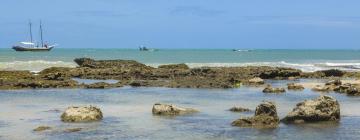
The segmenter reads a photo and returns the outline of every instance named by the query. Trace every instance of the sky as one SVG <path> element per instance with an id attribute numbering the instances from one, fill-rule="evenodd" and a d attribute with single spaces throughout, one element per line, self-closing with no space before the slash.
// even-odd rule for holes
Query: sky
<path id="1" fill-rule="evenodd" d="M 38 24 L 41 19 L 44 27 L 44 38 L 47 42 L 59 44 L 58 48 L 138 48 L 141 44 L 151 48 L 190 48 L 219 49 L 223 48 L 230 49 L 239 48 L 256 49 L 360 49 L 360 0 L 355 0 L 0 0 L 0 48 L 9 48 L 18 41 L 29 41 L 28 24 L 30 19 L 33 23 L 34 37 L 39 40 Z"/>

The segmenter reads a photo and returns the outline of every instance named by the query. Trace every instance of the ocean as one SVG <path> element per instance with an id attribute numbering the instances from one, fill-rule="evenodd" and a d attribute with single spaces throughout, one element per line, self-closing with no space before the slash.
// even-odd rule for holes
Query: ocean
<path id="1" fill-rule="evenodd" d="M 152 87 L 126 87 L 106 89 L 40 89 L 0 90 L 0 140 L 17 139 L 50 139 L 55 140 L 70 139 L 117 139 L 132 140 L 147 139 L 202 140 L 225 140 L 248 139 L 252 140 L 285 139 L 297 140 L 310 139 L 360 139 L 360 121 L 360 98 L 334 93 L 321 93 L 315 92 L 308 88 L 303 91 L 288 91 L 283 94 L 264 94 L 261 87 L 243 87 L 231 89 L 195 89 Z M 49 52 L 16 52 L 10 49 L 0 49 L 0 70 L 21 70 L 40 71 L 48 67 L 60 66 L 65 67 L 77 67 L 72 59 L 80 57 L 88 57 L 96 59 L 124 59 L 135 60 L 154 67 L 164 64 L 185 63 L 191 67 L 214 66 L 224 67 L 256 65 L 292 67 L 307 71 L 312 71 L 336 68 L 351 71 L 357 71 L 360 67 L 360 51 L 356 50 L 255 50 L 236 52 L 229 50 L 162 49 L 152 52 L 143 52 L 133 49 L 65 49 L 57 48 Z M 264 100 L 272 101 L 276 104 L 279 117 L 282 118 L 296 106 L 299 102 L 317 97 L 322 94 L 333 96 L 339 101 L 341 112 L 341 119 L 339 123 L 280 124 L 278 128 L 274 129 L 240 128 L 231 126 L 231 122 L 241 117 L 253 116 L 255 112 L 236 113 L 228 111 L 233 105 L 253 109 Z M 63 123 L 59 117 L 68 106 L 93 105 L 98 107 L 102 110 L 104 117 L 102 121 L 89 123 Z M 158 102 L 171 104 L 198 109 L 200 112 L 195 114 L 173 117 L 167 117 L 153 116 L 151 112 L 152 106 Z M 325 79 L 300 79 L 295 81 L 287 80 L 266 80 L 267 83 L 277 87 L 285 87 L 288 82 L 325 82 Z M 89 84 L 102 81 L 112 83 L 118 81 L 112 80 L 74 79 Z M 43 125 L 53 127 L 48 131 L 34 133 L 33 129 Z M 82 128 L 79 132 L 68 133 L 67 129 Z"/>
<path id="2" fill-rule="evenodd" d="M 163 64 L 184 63 L 191 67 L 214 66 L 221 67 L 244 66 L 275 66 L 295 68 L 310 72 L 313 71 L 329 69 L 338 69 L 352 71 L 360 70 L 360 50 L 287 50 L 269 49 L 263 50 L 259 49 L 247 50 L 235 52 L 230 49 L 160 49 L 157 51 L 149 52 L 139 51 L 136 49 L 92 49 L 88 48 L 78 49 L 74 49 L 56 48 L 49 52 L 17 52 L 11 49 L 4 48 L 0 50 L 0 70 L 28 70 L 36 72 L 49 67 L 59 66 L 64 67 L 76 67 L 76 64 L 73 62 L 74 58 L 84 57 L 88 57 L 96 59 L 121 59 L 136 60 L 147 65 L 155 67 Z"/>

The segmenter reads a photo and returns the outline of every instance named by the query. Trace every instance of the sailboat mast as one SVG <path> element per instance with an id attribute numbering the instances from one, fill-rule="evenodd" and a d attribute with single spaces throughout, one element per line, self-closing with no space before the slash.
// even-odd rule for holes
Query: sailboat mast
<path id="1" fill-rule="evenodd" d="M 43 43 L 44 45 L 43 40 L 43 34 L 41 20 L 40 23 L 40 31 L 41 43 L 41 47 L 45 47 L 44 46 Z"/>
<path id="2" fill-rule="evenodd" d="M 29 25 L 30 29 L 29 27 L 30 33 L 30 39 L 31 43 L 33 43 L 32 30 L 32 25 L 31 21 L 29 21 Z"/>

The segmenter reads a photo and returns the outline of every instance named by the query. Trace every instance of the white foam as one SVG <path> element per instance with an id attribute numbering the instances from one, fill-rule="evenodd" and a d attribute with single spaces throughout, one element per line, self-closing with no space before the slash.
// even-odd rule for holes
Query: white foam
<path id="1" fill-rule="evenodd" d="M 44 69 L 51 67 L 74 67 L 78 66 L 76 64 L 72 62 L 54 61 L 36 60 L 32 60 L 28 61 L 20 61 L 4 62 L 0 62 L 0 70 L 28 70 L 34 72 L 38 72 Z"/>
<path id="2" fill-rule="evenodd" d="M 292 68 L 299 69 L 305 72 L 310 72 L 322 70 L 333 69 L 337 69 L 349 71 L 355 71 L 360 70 L 360 63 L 352 61 L 348 62 L 316 62 L 292 63 L 284 61 L 280 61 L 276 62 L 255 62 L 233 63 L 219 63 L 221 62 L 213 63 L 186 63 L 190 68 L 209 67 L 231 67 L 254 66 L 262 66 L 283 67 L 287 67 Z M 77 65 L 73 62 L 56 61 L 36 60 L 31 60 L 29 61 L 20 61 L 4 62 L 0 62 L 0 70 L 29 70 L 33 72 L 38 72 L 46 68 L 53 67 L 76 67 Z M 147 65 L 154 67 L 158 67 L 159 65 L 170 64 L 172 63 L 148 63 Z"/>
<path id="3" fill-rule="evenodd" d="M 345 63 L 347 62 L 341 63 L 316 62 L 308 63 L 291 63 L 284 61 L 280 61 L 278 62 L 255 62 L 235 63 L 184 63 L 187 64 L 190 68 L 209 67 L 232 67 L 253 66 L 261 66 L 282 67 L 287 67 L 292 68 L 299 69 L 305 72 L 312 72 L 321 70 L 334 69 L 334 68 L 347 71 L 352 71 L 359 70 L 360 66 L 360 63 Z M 153 67 L 159 67 L 157 66 L 162 65 L 164 64 L 156 63 L 149 63 L 151 64 L 146 64 Z"/>

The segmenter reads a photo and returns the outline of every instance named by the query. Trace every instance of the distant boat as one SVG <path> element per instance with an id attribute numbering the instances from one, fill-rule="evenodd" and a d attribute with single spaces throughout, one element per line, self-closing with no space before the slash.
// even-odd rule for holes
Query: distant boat
<path id="1" fill-rule="evenodd" d="M 40 24 L 40 34 L 41 42 L 41 46 L 38 46 L 40 45 L 33 42 L 32 31 L 32 24 L 33 23 L 29 22 L 30 34 L 30 42 L 20 42 L 13 46 L 12 49 L 14 49 L 16 51 L 49 51 L 55 47 L 57 45 L 49 45 L 43 41 L 43 33 L 41 21 Z"/>
<path id="2" fill-rule="evenodd" d="M 238 52 L 251 52 L 251 50 L 246 50 L 238 49 L 234 49 L 231 51 Z"/>
<path id="3" fill-rule="evenodd" d="M 139 47 L 139 51 L 157 51 L 157 49 L 150 49 L 142 45 Z"/>

